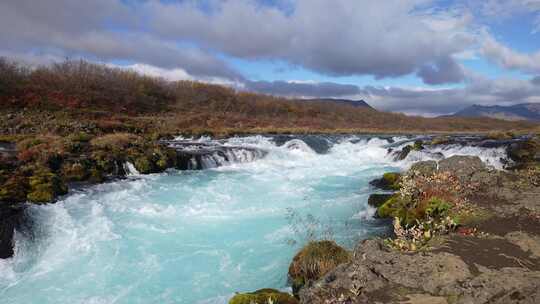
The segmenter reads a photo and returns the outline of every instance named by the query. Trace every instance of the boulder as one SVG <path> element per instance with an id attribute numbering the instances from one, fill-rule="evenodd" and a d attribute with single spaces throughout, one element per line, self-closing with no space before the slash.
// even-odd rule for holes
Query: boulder
<path id="1" fill-rule="evenodd" d="M 450 172 L 460 179 L 460 181 L 466 181 L 476 172 L 486 169 L 486 166 L 478 156 L 454 156 L 441 160 L 438 164 L 438 170 L 441 172 Z"/>
<path id="2" fill-rule="evenodd" d="M 414 171 L 416 174 L 420 174 L 426 176 L 432 175 L 437 169 L 438 167 L 437 162 L 433 161 L 423 161 L 415 163 L 411 166 L 410 171 Z"/>
<path id="3" fill-rule="evenodd" d="M 399 185 L 401 174 L 396 172 L 388 172 L 383 175 L 382 178 L 373 180 L 369 183 L 373 186 L 383 190 L 399 190 L 400 186 Z"/>

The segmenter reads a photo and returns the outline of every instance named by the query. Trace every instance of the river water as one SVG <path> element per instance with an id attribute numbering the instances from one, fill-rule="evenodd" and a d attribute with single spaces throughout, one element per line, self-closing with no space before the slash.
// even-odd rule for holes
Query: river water
<path id="1" fill-rule="evenodd" d="M 199 171 L 171 171 L 161 174 L 143 176 L 133 175 L 126 179 L 72 192 L 56 204 L 30 207 L 28 213 L 33 222 L 32 233 L 16 232 L 16 253 L 14 258 L 0 261 L 0 303 L 187 303 L 226 303 L 235 292 L 245 292 L 267 287 L 287 290 L 287 268 L 294 254 L 308 239 L 332 237 L 339 243 L 350 248 L 360 239 L 386 233 L 387 226 L 371 217 L 374 211 L 367 204 L 368 195 L 376 191 L 369 186 L 369 181 L 385 172 L 406 169 L 413 161 L 430 158 L 434 154 L 414 152 L 405 161 L 395 162 L 387 153 L 387 145 L 404 138 L 370 138 L 359 136 L 318 136 L 304 137 L 282 136 L 254 136 L 225 140 L 219 144 L 251 147 L 266 151 L 266 157 L 249 162 L 232 163 L 216 168 Z M 451 146 L 432 150 L 448 156 L 459 154 L 478 155 L 491 164 L 499 167 L 498 159 L 505 153 L 501 150 Z"/>

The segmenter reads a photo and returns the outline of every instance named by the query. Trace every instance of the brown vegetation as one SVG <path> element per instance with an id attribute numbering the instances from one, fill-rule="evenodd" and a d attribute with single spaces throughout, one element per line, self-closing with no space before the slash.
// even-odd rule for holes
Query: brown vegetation
<path id="1" fill-rule="evenodd" d="M 168 82 L 162 79 L 140 75 L 132 71 L 93 64 L 82 61 L 68 61 L 50 66 L 31 69 L 0 58 L 0 115 L 11 117 L 0 122 L 0 134 L 38 133 L 51 132 L 57 134 L 69 134 L 74 132 L 105 133 L 117 132 L 146 133 L 152 132 L 171 133 L 182 132 L 186 133 L 224 135 L 235 133 L 295 132 L 301 133 L 312 132 L 468 132 L 500 130 L 529 130 L 535 127 L 533 123 L 504 121 L 486 118 L 473 119 L 467 118 L 434 118 L 412 117 L 400 114 L 382 112 L 371 109 L 320 101 L 302 102 L 260 94 L 241 92 L 226 87 L 189 81 Z"/>

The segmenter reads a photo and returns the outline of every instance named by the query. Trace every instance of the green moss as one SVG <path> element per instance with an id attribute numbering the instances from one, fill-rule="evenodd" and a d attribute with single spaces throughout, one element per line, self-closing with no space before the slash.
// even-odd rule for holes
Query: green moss
<path id="1" fill-rule="evenodd" d="M 424 143 L 420 140 L 416 140 L 413 145 L 412 148 L 413 150 L 418 151 L 422 150 L 424 149 L 423 144 Z"/>
<path id="2" fill-rule="evenodd" d="M 103 174 L 113 174 L 116 168 L 116 163 L 114 155 L 108 152 L 102 151 L 94 151 L 91 156 L 91 158 L 95 163 L 95 165 L 99 171 Z"/>
<path id="3" fill-rule="evenodd" d="M 308 282 L 317 280 L 321 278 L 340 264 L 348 262 L 350 259 L 350 254 L 349 252 L 332 241 L 314 241 L 309 243 L 296 254 L 289 267 L 288 273 L 289 277 L 293 283 L 293 293 L 297 294 L 300 289 Z"/>
<path id="4" fill-rule="evenodd" d="M 163 148 L 162 149 L 161 147 L 154 150 L 154 157 L 157 168 L 156 169 L 160 171 L 163 171 L 169 168 L 175 167 L 176 163 L 176 153 L 173 149 Z"/>
<path id="5" fill-rule="evenodd" d="M 134 162 L 134 165 L 138 172 L 142 174 L 146 174 L 153 173 L 153 166 L 152 162 L 148 157 L 144 156 L 139 156 L 141 157 L 136 158 Z"/>
<path id="6" fill-rule="evenodd" d="M 274 289 L 262 289 L 252 293 L 248 293 L 238 294 L 233 297 L 229 302 L 229 304 L 266 304 L 270 303 L 277 304 L 299 304 L 298 300 L 289 294 L 288 293 L 284 293 Z"/>
<path id="7" fill-rule="evenodd" d="M 434 197 L 429 200 L 426 208 L 425 209 L 425 214 L 433 218 L 439 218 L 446 217 L 451 207 L 451 204 L 439 198 L 435 197 Z"/>
<path id="8" fill-rule="evenodd" d="M 427 201 L 414 204 L 406 198 L 401 197 L 399 194 L 395 194 L 377 209 L 377 215 L 382 218 L 399 218 L 402 224 L 407 225 L 414 225 L 429 217 L 436 219 L 447 217 L 452 205 L 449 203 L 439 198 L 435 197 L 432 198 Z"/>
<path id="9" fill-rule="evenodd" d="M 30 192 L 26 195 L 28 200 L 33 203 L 45 203 L 52 202 L 58 195 L 62 195 L 67 193 L 67 188 L 61 179 L 57 175 L 53 173 L 49 170 L 45 168 L 39 168 L 34 170 L 33 175 L 29 179 Z"/>
<path id="10" fill-rule="evenodd" d="M 399 190 L 400 186 L 399 184 L 401 176 L 401 174 L 400 173 L 392 172 L 388 172 L 390 173 L 386 173 L 383 175 L 383 179 L 385 183 L 390 190 Z"/>
<path id="11" fill-rule="evenodd" d="M 382 218 L 392 218 L 397 217 L 401 219 L 406 217 L 407 210 L 407 206 L 409 202 L 402 198 L 399 194 L 395 194 L 379 207 L 377 211 L 377 215 Z"/>

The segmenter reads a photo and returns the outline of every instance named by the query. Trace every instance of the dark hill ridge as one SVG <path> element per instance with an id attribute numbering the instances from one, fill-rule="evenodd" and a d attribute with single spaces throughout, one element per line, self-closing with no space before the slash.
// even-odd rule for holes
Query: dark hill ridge
<path id="1" fill-rule="evenodd" d="M 526 120 L 540 122 L 540 103 L 525 103 L 509 106 L 491 106 L 473 105 L 448 116 L 453 117 L 487 117 L 513 121 L 520 120 Z"/>
<path id="2" fill-rule="evenodd" d="M 352 100 L 346 99 L 326 98 L 317 98 L 315 99 L 303 99 L 299 100 L 302 101 L 327 102 L 334 103 L 344 105 L 349 105 L 355 107 L 362 107 L 366 108 L 375 109 L 369 105 L 366 101 L 362 100 Z"/>

